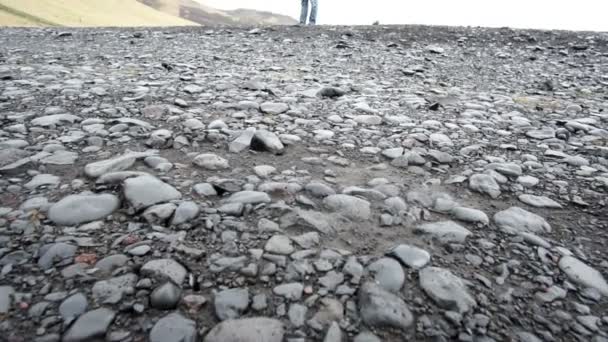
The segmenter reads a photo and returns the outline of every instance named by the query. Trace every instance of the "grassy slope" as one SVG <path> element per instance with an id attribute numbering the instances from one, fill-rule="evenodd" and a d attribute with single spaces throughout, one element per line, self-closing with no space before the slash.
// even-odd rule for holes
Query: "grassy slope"
<path id="1" fill-rule="evenodd" d="M 134 0 L 0 0 L 0 26 L 48 26 L 52 24 L 64 26 L 172 26 L 195 25 L 195 23 L 155 10 Z M 10 8 L 10 13 L 6 12 L 6 7 Z"/>

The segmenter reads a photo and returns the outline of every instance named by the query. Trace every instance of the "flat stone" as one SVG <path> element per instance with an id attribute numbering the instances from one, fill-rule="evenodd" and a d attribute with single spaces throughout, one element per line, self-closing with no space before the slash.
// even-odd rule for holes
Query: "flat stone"
<path id="1" fill-rule="evenodd" d="M 71 195 L 64 198 L 51 206 L 48 212 L 50 220 L 59 225 L 64 225 L 71 226 L 98 220 L 103 219 L 119 208 L 121 203 L 118 197 L 112 194 L 79 194 L 77 195 Z"/>
<path id="2" fill-rule="evenodd" d="M 307 184 L 304 188 L 305 190 L 309 192 L 315 197 L 317 197 L 321 198 L 336 194 L 335 190 L 330 186 L 326 184 L 319 181 L 311 181 L 311 182 Z"/>
<path id="3" fill-rule="evenodd" d="M 253 297 L 252 301 L 251 308 L 256 311 L 261 311 L 267 308 L 268 304 L 267 303 L 267 297 L 265 294 L 261 293 L 254 296 Z"/>
<path id="4" fill-rule="evenodd" d="M 171 225 L 177 225 L 189 222 L 198 216 L 200 211 L 200 207 L 194 202 L 190 201 L 184 201 L 179 204 L 174 213 L 171 221 Z"/>
<path id="5" fill-rule="evenodd" d="M 342 273 L 331 270 L 331 271 L 327 272 L 324 276 L 320 277 L 318 281 L 321 286 L 326 289 L 330 291 L 334 291 L 338 285 L 342 283 L 344 280 L 344 276 Z M 317 268 L 319 268 L 318 265 Z"/>
<path id="6" fill-rule="evenodd" d="M 73 245 L 61 242 L 52 244 L 46 245 L 40 250 L 40 256 L 38 260 L 38 266 L 45 270 L 52 268 L 56 264 L 60 264 L 71 263 L 72 260 L 78 248 Z"/>
<path id="7" fill-rule="evenodd" d="M 540 302 L 550 303 L 556 300 L 566 298 L 567 292 L 567 291 L 562 288 L 558 286 L 552 286 L 543 291 L 540 291 L 535 293 L 535 297 L 536 299 L 542 301 Z"/>
<path id="8" fill-rule="evenodd" d="M 29 189 L 32 190 L 42 186 L 53 186 L 53 187 L 57 186 L 60 182 L 60 177 L 50 174 L 40 174 L 35 176 L 27 183 L 24 186 Z"/>
<path id="9" fill-rule="evenodd" d="M 267 242 L 264 247 L 265 251 L 270 253 L 284 255 L 288 255 L 294 252 L 295 248 L 293 247 L 292 242 L 288 236 L 282 235 L 273 235 Z"/>
<path id="10" fill-rule="evenodd" d="M 535 234 L 527 232 L 521 232 L 517 234 L 522 237 L 523 237 L 524 241 L 525 241 L 534 245 L 540 246 L 549 249 L 551 248 L 551 244 L 547 241 L 541 237 Z"/>
<path id="11" fill-rule="evenodd" d="M 271 199 L 269 195 L 265 192 L 251 191 L 243 191 L 232 194 L 229 198 L 224 201 L 230 203 L 252 204 L 265 203 L 270 203 Z"/>
<path id="12" fill-rule="evenodd" d="M 283 284 L 275 286 L 272 292 L 276 295 L 283 297 L 288 300 L 295 301 L 300 300 L 302 296 L 304 288 L 303 284 L 299 283 L 286 283 L 288 284 Z"/>
<path id="13" fill-rule="evenodd" d="M 300 304 L 295 303 L 290 305 L 288 312 L 288 316 L 290 321 L 293 326 L 297 327 L 301 327 L 305 323 L 306 319 L 306 314 L 308 310 L 309 309 L 305 306 Z"/>
<path id="14" fill-rule="evenodd" d="M 551 128 L 545 128 L 541 129 L 535 130 L 530 130 L 526 132 L 526 136 L 527 136 L 534 139 L 541 140 L 550 139 L 555 138 L 555 132 L 556 131 Z"/>
<path id="15" fill-rule="evenodd" d="M 254 171 L 258 177 L 267 178 L 276 172 L 276 168 L 270 165 L 259 165 L 254 167 Z"/>
<path id="16" fill-rule="evenodd" d="M 149 342 L 196 342 L 198 334 L 195 322 L 182 316 L 180 313 L 175 312 L 167 315 L 162 318 L 150 329 Z"/>
<path id="17" fill-rule="evenodd" d="M 157 153 L 155 152 L 129 152 L 117 157 L 105 160 L 95 162 L 87 164 L 84 169 L 85 173 L 88 177 L 95 178 L 99 177 L 107 173 L 122 171 L 129 169 L 138 159 L 142 159 L 146 157 L 153 156 Z"/>
<path id="18" fill-rule="evenodd" d="M 115 304 L 122 300 L 124 295 L 134 290 L 138 278 L 134 273 L 129 273 L 105 280 L 96 281 L 92 288 L 92 295 L 96 302 L 107 304 Z"/>
<path id="19" fill-rule="evenodd" d="M 382 258 L 372 263 L 367 267 L 367 271 L 371 273 L 376 283 L 386 291 L 397 293 L 403 285 L 405 280 L 405 275 L 401 265 L 399 262 L 391 258 Z"/>
<path id="20" fill-rule="evenodd" d="M 420 285 L 425 292 L 434 300 L 436 304 L 447 310 L 455 310 L 461 313 L 465 313 L 477 306 L 475 299 L 470 295 L 466 286 L 463 280 L 456 276 L 446 269 L 435 267 L 426 267 L 419 272 L 420 280 Z"/>
<path id="21" fill-rule="evenodd" d="M 323 201 L 324 206 L 331 211 L 339 213 L 345 217 L 354 220 L 368 220 L 371 215 L 370 203 L 367 201 L 354 196 L 339 194 L 327 196 Z"/>
<path id="22" fill-rule="evenodd" d="M 485 167 L 490 170 L 494 170 L 499 173 L 506 176 L 513 177 L 518 177 L 522 175 L 522 169 L 520 165 L 513 163 L 494 163 L 486 165 L 488 166 Z"/>
<path id="23" fill-rule="evenodd" d="M 354 337 L 353 342 L 382 342 L 382 340 L 371 332 L 362 332 Z"/>
<path id="24" fill-rule="evenodd" d="M 14 288 L 10 286 L 0 286 L 0 314 L 4 314 L 8 313 L 11 307 L 12 299 L 12 297 L 15 293 Z"/>
<path id="25" fill-rule="evenodd" d="M 415 232 L 430 235 L 436 238 L 443 243 L 464 243 L 466 239 L 471 233 L 469 230 L 452 221 L 443 221 L 439 222 L 424 224 L 419 226 L 415 228 Z"/>
<path id="26" fill-rule="evenodd" d="M 517 341 L 528 342 L 543 342 L 543 340 L 538 337 L 534 334 L 529 332 L 523 331 L 518 331 L 513 334 L 517 337 Z"/>
<path id="27" fill-rule="evenodd" d="M 260 108 L 262 112 L 267 114 L 276 115 L 284 113 L 288 111 L 289 110 L 289 106 L 285 103 L 281 103 L 265 102 L 260 105 Z"/>
<path id="28" fill-rule="evenodd" d="M 431 150 L 428 152 L 428 156 L 429 156 L 436 162 L 440 164 L 450 164 L 454 161 L 454 157 L 448 153 L 446 152 L 435 150 Z"/>
<path id="29" fill-rule="evenodd" d="M 547 197 L 543 196 L 538 196 L 527 194 L 523 194 L 518 197 L 520 201 L 534 207 L 543 208 L 552 208 L 557 209 L 562 208 L 561 204 Z"/>
<path id="30" fill-rule="evenodd" d="M 344 307 L 342 303 L 338 300 L 331 298 L 327 297 L 323 298 L 323 296 L 319 301 L 321 306 L 312 319 L 307 322 L 308 324 L 316 330 L 321 330 L 329 325 L 333 322 L 341 322 L 344 318 Z"/>
<path id="31" fill-rule="evenodd" d="M 216 294 L 214 302 L 215 309 L 215 313 L 219 320 L 223 321 L 229 319 L 235 319 L 241 316 L 249 306 L 249 293 L 247 289 L 236 288 L 221 291 Z"/>
<path id="32" fill-rule="evenodd" d="M 143 265 L 140 271 L 142 275 L 146 276 L 148 275 L 172 280 L 174 283 L 179 285 L 182 284 L 187 274 L 187 270 L 180 264 L 176 261 L 172 259 L 155 259 L 157 260 L 152 260 Z"/>
<path id="33" fill-rule="evenodd" d="M 193 163 L 198 166 L 207 170 L 211 170 L 211 171 L 228 169 L 230 166 L 228 160 L 225 159 L 215 154 L 206 153 L 197 155 L 193 160 Z"/>
<path id="34" fill-rule="evenodd" d="M 68 320 L 79 316 L 85 312 L 88 307 L 88 303 L 87 299 L 85 295 L 81 293 L 77 293 L 69 297 L 64 300 L 59 307 L 59 312 L 64 320 Z"/>
<path id="35" fill-rule="evenodd" d="M 366 324 L 372 327 L 378 328 L 391 327 L 406 330 L 413 324 L 414 320 L 413 316 L 406 304 L 400 297 L 385 290 L 377 284 L 370 282 L 363 284 L 359 291 L 358 302 L 358 307 L 360 311 L 361 317 Z"/>
<path id="36" fill-rule="evenodd" d="M 521 232 L 543 233 L 547 232 L 551 232 L 551 226 L 541 217 L 518 207 L 513 207 L 499 212 L 494 215 L 494 222 L 500 229 L 508 233 L 513 234 Z"/>
<path id="37" fill-rule="evenodd" d="M 262 149 L 278 155 L 282 154 L 284 151 L 284 146 L 283 144 L 277 135 L 269 131 L 260 129 L 256 131 L 253 138 L 252 143 L 252 147 L 259 150 Z"/>
<path id="38" fill-rule="evenodd" d="M 122 183 L 125 179 L 137 177 L 142 176 L 149 176 L 149 174 L 145 172 L 135 171 L 119 171 L 117 172 L 112 172 L 106 173 L 102 175 L 96 180 L 96 184 L 118 184 Z"/>
<path id="39" fill-rule="evenodd" d="M 204 342 L 283 342 L 284 328 L 282 323 L 275 319 L 263 317 L 254 317 L 234 320 L 226 320 L 216 325 L 205 337 Z"/>
<path id="40" fill-rule="evenodd" d="M 193 131 L 201 130 L 205 128 L 205 126 L 199 119 L 193 118 L 189 118 L 191 119 L 188 119 L 183 122 L 183 126 Z"/>
<path id="41" fill-rule="evenodd" d="M 141 177 L 129 178 L 124 181 L 124 195 L 127 200 L 135 210 L 139 210 L 144 209 L 155 204 L 167 202 L 181 198 L 181 193 L 172 186 L 163 182 L 157 178 L 152 176 L 139 176 Z"/>
<path id="42" fill-rule="evenodd" d="M 300 235 L 291 237 L 292 240 L 298 245 L 303 248 L 307 249 L 312 248 L 319 244 L 320 242 L 320 234 L 317 232 L 309 232 Z"/>
<path id="43" fill-rule="evenodd" d="M 355 116 L 353 120 L 358 123 L 360 124 L 367 125 L 378 125 L 382 123 L 382 119 L 380 116 L 374 115 L 357 115 L 359 116 Z"/>
<path id="44" fill-rule="evenodd" d="M 117 268 L 124 266 L 128 261 L 129 257 L 123 254 L 113 254 L 115 255 L 110 255 L 101 259 L 95 264 L 95 268 L 99 269 L 100 271 L 110 273 Z"/>
<path id="45" fill-rule="evenodd" d="M 598 290 L 603 296 L 608 296 L 608 283 L 600 272 L 577 259 L 570 256 L 563 256 L 559 262 L 559 268 L 568 276 L 570 280 L 580 285 Z"/>
<path id="46" fill-rule="evenodd" d="M 200 183 L 193 186 L 193 191 L 200 196 L 208 197 L 211 196 L 217 196 L 218 194 L 216 190 L 212 184 L 208 183 Z"/>
<path id="47" fill-rule="evenodd" d="M 323 340 L 323 342 L 342 342 L 343 336 L 342 332 L 338 323 L 336 322 L 332 322 Z"/>
<path id="48" fill-rule="evenodd" d="M 230 143 L 229 148 L 230 153 L 239 153 L 245 150 L 250 148 L 256 129 L 254 128 L 248 128 L 241 133 L 237 138 Z"/>
<path id="49" fill-rule="evenodd" d="M 429 140 L 431 144 L 431 146 L 436 147 L 451 147 L 454 145 L 452 141 L 447 135 L 440 133 L 433 133 L 429 136 Z"/>
<path id="50" fill-rule="evenodd" d="M 399 261 L 404 265 L 413 269 L 420 269 L 426 266 L 430 261 L 431 257 L 430 253 L 423 249 L 410 245 L 402 244 L 392 249 L 387 255 L 391 256 Z"/>
<path id="51" fill-rule="evenodd" d="M 402 215 L 406 213 L 408 208 L 408 206 L 404 199 L 400 197 L 389 197 L 391 198 L 387 198 L 384 202 L 384 206 L 385 205 L 387 210 L 393 215 Z"/>
<path id="52" fill-rule="evenodd" d="M 396 147 L 398 148 L 394 148 L 386 149 L 382 151 L 382 155 L 390 159 L 394 159 L 399 157 L 403 155 L 404 151 L 404 148 L 400 147 Z"/>
<path id="53" fill-rule="evenodd" d="M 99 308 L 88 312 L 79 317 L 68 330 L 62 338 L 62 342 L 81 342 L 90 341 L 95 339 L 104 338 L 107 331 L 115 316 L 115 312 L 106 308 Z"/>
<path id="54" fill-rule="evenodd" d="M 517 178 L 517 182 L 524 186 L 525 187 L 530 188 L 535 186 L 539 184 L 539 179 L 535 177 L 527 175 L 525 175 Z"/>
<path id="55" fill-rule="evenodd" d="M 48 127 L 51 126 L 57 126 L 69 124 L 73 124 L 73 123 L 81 120 L 81 118 L 77 116 L 71 114 L 67 114 L 55 114 L 38 117 L 31 120 L 30 124 L 34 126 Z"/>
<path id="56" fill-rule="evenodd" d="M 17 148 L 7 147 L 9 148 L 0 148 L 0 173 L 15 173 L 21 170 L 31 162 L 30 156 L 30 152 L 25 151 Z"/>
<path id="57" fill-rule="evenodd" d="M 475 209 L 463 207 L 455 207 L 451 210 L 451 214 L 457 219 L 461 221 L 474 223 L 478 223 L 484 225 L 489 225 L 489 219 L 487 215 L 483 211 Z"/>
<path id="58" fill-rule="evenodd" d="M 501 192 L 499 184 L 496 182 L 495 178 L 487 174 L 473 174 L 469 179 L 469 188 L 474 191 L 481 193 L 486 194 L 493 198 L 497 198 L 500 196 Z"/>

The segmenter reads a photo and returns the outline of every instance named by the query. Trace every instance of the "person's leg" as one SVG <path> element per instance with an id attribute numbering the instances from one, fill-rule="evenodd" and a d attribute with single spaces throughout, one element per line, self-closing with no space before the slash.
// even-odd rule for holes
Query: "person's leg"
<path id="1" fill-rule="evenodd" d="M 309 22 L 311 25 L 315 25 L 317 20 L 318 2 L 318 0 L 310 0 L 311 2 L 311 7 L 310 18 Z"/>
<path id="2" fill-rule="evenodd" d="M 308 1 L 310 0 L 301 0 L 301 9 L 300 24 L 305 25 L 306 23 L 307 18 L 308 14 Z"/>

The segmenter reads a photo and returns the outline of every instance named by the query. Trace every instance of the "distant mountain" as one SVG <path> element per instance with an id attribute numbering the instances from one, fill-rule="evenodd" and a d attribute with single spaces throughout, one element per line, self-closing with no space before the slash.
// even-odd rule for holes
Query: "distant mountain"
<path id="1" fill-rule="evenodd" d="M 195 23 L 151 8 L 135 0 L 0 0 L 0 26 L 63 26 L 86 27 L 111 26 L 175 26 L 198 25 Z"/>
<path id="2" fill-rule="evenodd" d="M 203 25 L 228 25 L 232 26 L 247 25 L 290 25 L 297 24 L 296 20 L 288 16 L 267 12 L 249 9 L 225 10 L 220 10 L 213 8 L 192 0 L 136 0 L 159 11 L 175 16 Z"/>

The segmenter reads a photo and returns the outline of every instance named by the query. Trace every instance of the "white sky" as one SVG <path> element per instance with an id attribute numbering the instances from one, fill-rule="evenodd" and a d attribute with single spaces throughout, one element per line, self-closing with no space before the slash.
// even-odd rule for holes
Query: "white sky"
<path id="1" fill-rule="evenodd" d="M 318 23 L 334 25 L 368 25 L 378 20 L 383 24 L 418 24 L 501 27 L 580 30 L 608 31 L 608 0 L 371 0 L 319 0 L 319 10 Z M 299 19 L 300 0 L 197 0 L 210 6 L 222 9 L 247 8 L 271 11 L 288 15 Z"/>

